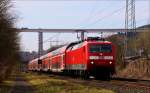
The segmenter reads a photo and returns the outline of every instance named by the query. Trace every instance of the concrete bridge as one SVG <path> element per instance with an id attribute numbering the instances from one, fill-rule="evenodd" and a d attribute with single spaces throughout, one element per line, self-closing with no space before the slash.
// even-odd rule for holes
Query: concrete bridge
<path id="1" fill-rule="evenodd" d="M 84 33 L 86 32 L 90 32 L 88 33 L 92 32 L 90 33 L 103 32 L 142 32 L 146 31 L 146 32 L 150 31 L 150 29 L 146 28 L 132 29 L 34 29 L 22 28 L 17 30 L 20 32 L 38 32 L 39 33 L 38 40 L 39 38 L 38 43 L 39 41 L 38 47 L 39 55 L 40 57 L 43 53 L 43 32 L 54 33 L 81 33 L 80 36 L 81 34 L 80 38 L 81 36 L 81 40 L 84 40 Z"/>
<path id="2" fill-rule="evenodd" d="M 22 28 L 18 30 L 20 31 L 18 32 L 50 32 L 54 33 L 57 32 L 55 33 L 60 32 L 72 33 L 75 32 L 129 32 L 133 31 L 140 32 L 147 31 L 145 32 L 150 31 L 150 29 L 147 28 L 143 29 L 145 28 L 133 29 L 124 29 L 120 28 L 116 29 L 34 29 Z"/>

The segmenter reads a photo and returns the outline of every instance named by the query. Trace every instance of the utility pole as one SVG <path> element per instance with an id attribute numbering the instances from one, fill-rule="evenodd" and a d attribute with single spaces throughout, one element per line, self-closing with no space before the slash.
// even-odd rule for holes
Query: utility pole
<path id="1" fill-rule="evenodd" d="M 128 38 L 136 39 L 135 33 L 136 31 L 136 27 L 135 12 L 135 0 L 126 0 L 126 4 L 125 19 L 125 29 L 127 29 L 127 32 L 125 32 L 124 37 L 124 54 L 123 59 L 124 63 L 123 63 L 125 68 L 126 65 L 125 60 L 126 62 L 125 57 L 130 56 L 131 56 L 132 52 L 129 56 L 129 52 L 128 43 L 129 42 Z M 136 46 L 134 43 L 134 51 L 136 55 Z"/>
<path id="2" fill-rule="evenodd" d="M 135 12 L 135 0 L 126 0 L 126 4 L 125 19 L 125 29 L 127 29 L 127 32 L 125 32 L 125 35 L 124 39 L 125 37 L 124 44 L 124 49 L 125 47 L 124 52 L 124 57 L 128 56 L 128 38 L 131 37 L 134 39 L 136 38 L 135 35 L 136 31 L 136 27 Z M 136 53 L 136 48 L 135 51 Z"/>
<path id="3" fill-rule="evenodd" d="M 148 5 L 149 9 L 147 10 L 149 10 L 148 19 L 148 24 L 150 24 L 150 0 L 149 1 L 149 7 Z"/>

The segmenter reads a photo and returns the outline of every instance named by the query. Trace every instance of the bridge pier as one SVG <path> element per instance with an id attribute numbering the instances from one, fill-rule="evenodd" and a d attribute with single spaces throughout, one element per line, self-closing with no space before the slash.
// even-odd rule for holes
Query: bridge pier
<path id="1" fill-rule="evenodd" d="M 38 56 L 39 58 L 42 54 L 43 56 L 43 32 L 38 32 Z"/>

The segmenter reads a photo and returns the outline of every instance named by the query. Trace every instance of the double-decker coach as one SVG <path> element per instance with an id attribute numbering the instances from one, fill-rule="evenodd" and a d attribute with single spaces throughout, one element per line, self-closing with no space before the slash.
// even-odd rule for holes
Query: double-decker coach
<path id="1" fill-rule="evenodd" d="M 38 65 L 37 61 L 38 63 L 38 58 L 31 60 L 28 64 L 28 70 L 34 71 L 38 70 Z"/>
<path id="2" fill-rule="evenodd" d="M 77 42 L 70 43 L 70 44 L 55 50 L 41 57 L 40 58 L 42 66 L 41 70 L 46 71 L 57 72 L 62 73 L 66 75 L 79 76 L 83 76 L 81 77 L 88 78 L 89 76 L 93 76 L 97 78 L 106 77 L 104 78 L 109 78 L 114 74 L 115 70 L 115 48 L 113 44 L 111 42 L 103 40 L 99 38 L 87 38 L 86 40 Z M 32 61 L 28 64 L 31 65 Z M 36 61 L 35 61 L 35 62 L 39 63 Z"/>
<path id="3" fill-rule="evenodd" d="M 51 56 L 49 56 L 50 60 L 50 71 L 55 72 L 63 72 L 65 68 L 65 53 L 67 46 L 66 46 L 59 48 L 51 52 Z"/>

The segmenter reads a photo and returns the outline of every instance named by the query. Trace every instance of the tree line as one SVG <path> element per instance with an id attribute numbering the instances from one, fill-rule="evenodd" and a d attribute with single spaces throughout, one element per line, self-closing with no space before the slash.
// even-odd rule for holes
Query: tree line
<path id="1" fill-rule="evenodd" d="M 1 82 L 5 79 L 9 77 L 9 76 L 13 70 L 13 69 L 16 65 L 19 59 L 19 55 L 18 53 L 19 49 L 18 36 L 17 29 L 15 29 L 15 23 L 16 19 L 14 15 L 10 12 L 11 6 L 12 8 L 11 0 L 0 0 L 0 82 Z"/>

